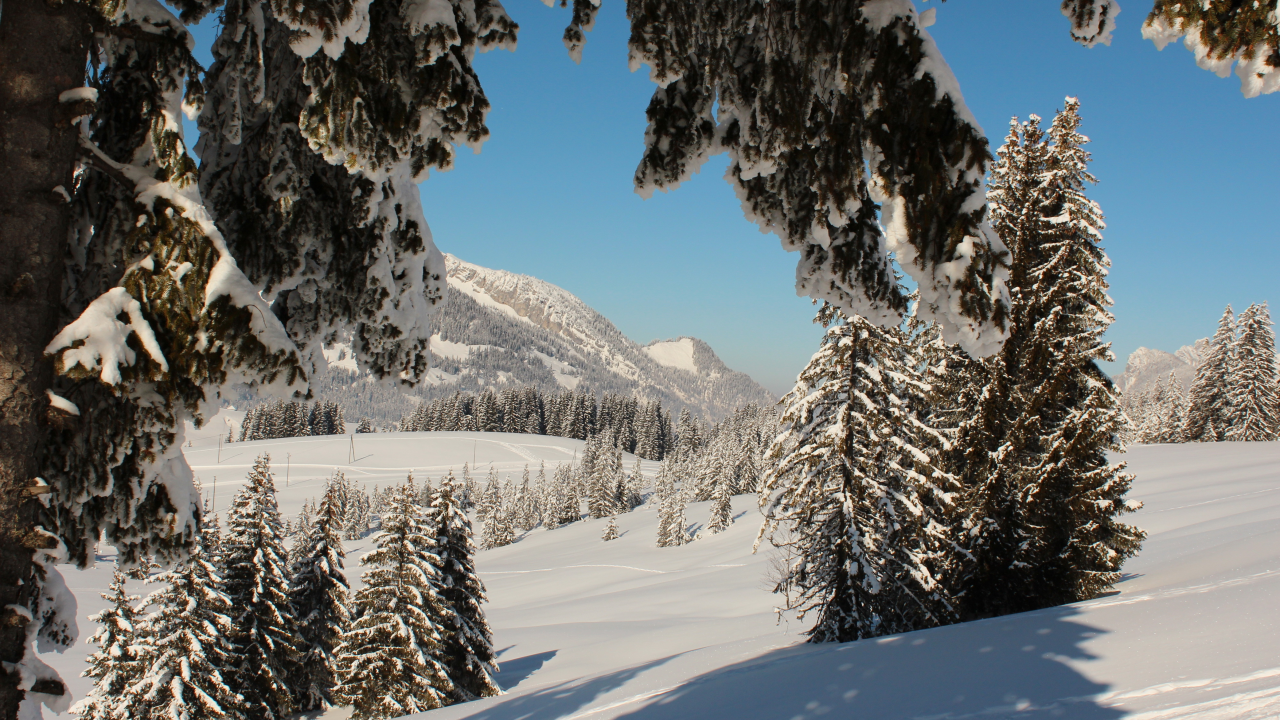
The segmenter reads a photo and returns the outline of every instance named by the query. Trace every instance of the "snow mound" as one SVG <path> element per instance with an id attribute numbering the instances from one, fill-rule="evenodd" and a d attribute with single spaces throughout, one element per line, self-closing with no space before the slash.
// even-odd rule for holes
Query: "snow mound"
<path id="1" fill-rule="evenodd" d="M 644 347 L 644 351 L 660 365 L 684 370 L 695 373 L 699 370 L 694 360 L 694 346 L 692 340 L 688 338 L 681 338 L 673 341 L 655 341 Z"/>

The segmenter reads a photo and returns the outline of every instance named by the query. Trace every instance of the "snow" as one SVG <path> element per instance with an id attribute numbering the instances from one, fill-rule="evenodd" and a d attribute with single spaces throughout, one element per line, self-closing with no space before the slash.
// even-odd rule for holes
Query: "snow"
<path id="1" fill-rule="evenodd" d="M 557 383 L 570 390 L 574 390 L 582 379 L 578 376 L 578 370 L 575 366 L 538 351 L 531 351 L 547 368 L 551 370 Z"/>
<path id="2" fill-rule="evenodd" d="M 643 347 L 644 351 L 655 361 L 661 365 L 685 370 L 697 374 L 698 369 L 694 359 L 694 347 L 692 341 L 688 338 L 681 338 L 673 341 L 655 342 Z"/>
<path id="3" fill-rule="evenodd" d="M 115 287 L 95 299 L 75 321 L 65 327 L 45 348 L 46 354 L 57 354 L 60 372 L 79 366 L 85 372 L 98 374 L 101 380 L 108 385 L 119 385 L 122 381 L 120 366 L 133 366 L 137 356 L 126 341 L 131 334 L 136 335 L 146 353 L 166 373 L 169 368 L 150 325 L 142 315 L 141 304 L 122 287 Z M 123 315 L 129 319 L 127 324 L 118 318 Z"/>
<path id="4" fill-rule="evenodd" d="M 655 548 L 656 509 L 650 506 L 617 517 L 619 539 L 603 543 L 604 521 L 588 521 L 549 531 L 536 529 L 513 545 L 478 553 L 477 565 L 491 598 L 486 610 L 496 638 L 504 695 L 414 716 L 420 720 L 558 718 L 656 720 L 666 718 L 935 718 L 1258 719 L 1280 715 L 1280 627 L 1274 610 L 1280 579 L 1280 442 L 1136 446 L 1124 457 L 1137 477 L 1132 496 L 1146 504 L 1130 520 L 1150 533 L 1142 552 L 1127 564 L 1115 595 L 1068 606 L 855 643 L 815 646 L 802 644 L 804 626 L 773 611 L 779 600 L 767 591 L 770 554 L 749 552 L 760 520 L 752 495 L 732 498 L 736 522 L 725 531 L 681 547 Z M 218 475 L 217 508 L 224 511 L 257 453 L 271 451 L 284 514 L 293 516 L 335 467 L 367 486 L 401 481 L 408 470 L 433 478 L 474 458 L 473 475 L 482 478 L 490 464 L 516 479 L 524 464 L 567 462 L 583 443 L 562 438 L 486 433 L 395 433 L 223 444 L 221 462 L 208 440 L 223 423 L 209 422 L 184 450 L 210 498 L 212 477 Z M 97 568 L 63 573 L 78 598 L 81 621 L 106 606 L 98 595 L 110 584 L 112 550 L 103 546 Z M 61 656 L 42 655 L 82 697 L 88 682 L 79 676 L 89 649 L 81 642 Z M 355 559 L 372 547 L 367 538 L 347 544 L 349 579 L 359 586 Z M 705 523 L 711 503 L 695 503 L 687 508 L 690 522 Z M 325 718 L 346 717 L 340 709 Z"/>
<path id="5" fill-rule="evenodd" d="M 51 390 L 45 390 L 50 401 L 51 406 L 70 415 L 79 416 L 80 412 L 77 406 L 69 400 L 61 396 L 56 394 Z"/>
<path id="6" fill-rule="evenodd" d="M 64 91 L 60 94 L 58 99 L 60 103 L 97 102 L 98 96 L 98 89 L 90 87 L 80 87 Z"/>
<path id="7" fill-rule="evenodd" d="M 336 343 L 330 347 L 323 349 L 323 356 L 328 366 L 340 368 L 353 372 L 359 372 L 359 368 L 353 352 L 349 343 Z"/>

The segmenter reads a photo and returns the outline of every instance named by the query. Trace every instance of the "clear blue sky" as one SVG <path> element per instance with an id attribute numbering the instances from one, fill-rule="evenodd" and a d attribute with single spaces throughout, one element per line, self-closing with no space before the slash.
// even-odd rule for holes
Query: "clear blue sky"
<path id="1" fill-rule="evenodd" d="M 730 186 L 723 181 L 724 158 L 710 161 L 701 174 L 672 193 L 641 201 L 630 182 L 642 148 L 645 108 L 654 87 L 644 71 L 628 73 L 623 1 L 606 0 L 579 66 L 570 61 L 560 39 L 569 11 L 533 0 L 506 0 L 507 10 L 521 26 L 518 51 L 478 55 L 475 65 L 493 106 L 487 121 L 493 135 L 478 156 L 463 148 L 451 172 L 434 174 L 421 187 L 423 205 L 438 247 L 471 262 L 539 277 L 575 293 L 639 343 L 691 334 L 708 342 L 731 368 L 747 372 L 775 393 L 785 392 L 817 346 L 810 302 L 793 294 L 795 257 L 744 219 Z M 1179 44 L 1159 53 L 1139 33 L 1150 2 L 1125 2 L 1113 46 L 1085 49 L 1071 42 L 1056 1 L 989 0 L 940 4 L 935 0 L 919 7 L 938 6 L 938 23 L 930 29 L 961 83 L 967 102 L 997 148 L 1013 115 L 1051 117 L 1067 94 L 1079 97 L 1099 183 L 1091 193 L 1107 215 L 1106 248 L 1113 262 L 1111 289 L 1117 321 L 1108 335 L 1120 360 L 1107 371 L 1118 372 L 1128 354 L 1141 345 L 1170 351 L 1212 332 L 1224 305 L 1275 299 L 1280 255 L 1276 208 L 1280 187 L 1275 140 L 1280 97 L 1242 98 L 1237 78 L 1221 79 L 1196 67 L 1192 55 Z M 196 35 L 207 48 L 208 28 Z"/>

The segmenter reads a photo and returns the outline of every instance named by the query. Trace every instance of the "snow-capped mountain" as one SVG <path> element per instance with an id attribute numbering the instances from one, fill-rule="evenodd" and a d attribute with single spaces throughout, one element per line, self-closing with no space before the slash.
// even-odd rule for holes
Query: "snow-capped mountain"
<path id="1" fill-rule="evenodd" d="M 1189 390 L 1197 369 L 1208 349 L 1209 339 L 1203 338 L 1190 345 L 1184 346 L 1172 354 L 1164 351 L 1143 347 L 1138 348 L 1129 357 L 1124 371 L 1113 378 L 1117 386 L 1125 395 L 1134 396 L 1154 386 L 1157 380 L 1166 378 L 1171 371 L 1177 376 L 1185 391 Z"/>
<path id="2" fill-rule="evenodd" d="M 534 277 L 481 267 L 447 254 L 448 301 L 437 320 L 437 332 L 432 339 L 433 366 L 427 383 L 417 394 L 428 400 L 460 390 L 474 392 L 490 386 L 495 388 L 532 386 L 547 391 L 578 389 L 638 396 L 646 400 L 658 400 L 674 414 L 684 409 L 713 420 L 745 402 L 772 403 L 777 399 L 747 375 L 729 369 L 704 341 L 687 337 L 641 345 L 623 335 L 613 323 L 566 290 Z M 360 414 L 392 421 L 409 407 L 409 398 L 400 403 L 389 397 L 356 411 Z M 326 351 L 331 367 L 353 371 L 355 366 L 343 346 Z M 338 381 L 318 393 L 328 398 L 345 391 L 339 385 L 354 387 L 349 373 L 337 373 Z"/>

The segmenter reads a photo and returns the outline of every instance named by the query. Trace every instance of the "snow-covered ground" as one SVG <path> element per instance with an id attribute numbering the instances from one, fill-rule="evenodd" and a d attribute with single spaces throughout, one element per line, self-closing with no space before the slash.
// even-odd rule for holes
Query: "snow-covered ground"
<path id="1" fill-rule="evenodd" d="M 735 523 L 727 532 L 678 548 L 654 548 L 656 512 L 646 507 L 619 518 L 620 539 L 602 543 L 603 522 L 585 522 L 550 531 L 535 530 L 514 545 L 480 553 L 477 564 L 490 593 L 487 611 L 500 652 L 502 696 L 434 711 L 418 718 L 495 720 L 733 718 L 737 719 L 1054 717 L 1225 720 L 1280 717 L 1280 442 L 1134 447 L 1126 457 L 1137 477 L 1134 495 L 1147 506 L 1131 518 L 1150 535 L 1113 596 L 1075 605 L 862 642 L 820 646 L 802 645 L 804 625 L 772 611 L 778 599 L 767 591 L 770 555 L 749 552 L 760 520 L 752 496 L 734 498 Z M 527 463 L 567 461 L 582 444 L 561 438 L 473 433 L 415 433 L 355 436 L 354 461 L 350 436 L 224 444 L 220 463 L 214 438 L 196 432 L 187 455 L 206 485 L 218 473 L 218 506 L 223 509 L 258 451 L 271 451 L 285 513 L 295 513 L 335 466 L 365 483 L 399 482 L 409 470 L 434 477 L 475 457 L 481 474 L 491 461 L 501 473 L 518 473 Z M 65 573 L 79 598 L 83 638 L 95 629 L 83 618 L 103 607 L 98 595 L 109 582 L 109 561 L 96 568 Z M 88 649 L 82 642 L 62 656 L 49 657 L 79 697 L 88 688 L 78 676 Z M 368 539 L 348 544 L 350 580 L 358 579 L 358 557 L 370 547 Z M 690 523 L 706 521 L 706 503 L 689 507 Z M 289 488 L 283 484 L 285 454 L 291 455 Z"/>

